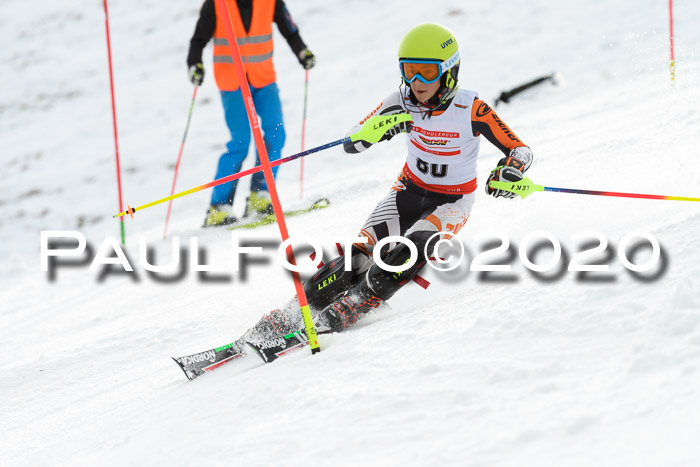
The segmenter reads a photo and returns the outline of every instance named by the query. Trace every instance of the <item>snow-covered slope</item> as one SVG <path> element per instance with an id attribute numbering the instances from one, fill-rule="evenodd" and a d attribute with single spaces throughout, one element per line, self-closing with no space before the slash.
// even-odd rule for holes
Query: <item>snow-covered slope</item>
<path id="1" fill-rule="evenodd" d="M 527 234 L 541 229 L 553 233 L 570 259 L 582 241 L 571 240 L 577 232 L 597 230 L 610 242 L 610 273 L 583 278 L 565 270 L 554 278 L 533 276 L 515 257 L 511 276 L 481 277 L 464 266 L 452 273 L 426 272 L 431 288 L 408 287 L 390 301 L 393 310 L 371 316 L 349 333 L 321 337 L 322 352 L 311 358 L 305 351 L 244 373 L 232 363 L 190 384 L 169 358 L 233 341 L 267 311 L 284 304 L 295 291 L 286 272 L 271 264 L 251 266 L 248 277 L 219 282 L 200 280 L 193 272 L 172 283 L 159 283 L 138 267 L 138 239 L 145 238 L 156 250 L 159 263 L 170 257 L 171 242 L 161 240 L 166 205 L 151 208 L 126 223 L 127 251 L 138 272 L 100 278 L 85 265 L 59 269 L 53 282 L 38 267 L 41 230 L 80 230 L 96 249 L 107 235 L 118 237 L 117 201 L 102 4 L 7 0 L 0 4 L 1 76 L 0 101 L 0 208 L 0 350 L 5 362 L 0 370 L 0 447 L 3 465 L 311 465 L 696 465 L 699 460 L 700 366 L 700 204 L 542 193 L 523 200 L 490 199 L 479 189 L 475 208 L 461 236 L 473 259 L 484 232 L 501 232 L 516 247 Z M 432 19 L 455 31 L 462 50 L 461 84 L 491 101 L 503 90 L 555 70 L 564 75 L 566 86 L 540 86 L 498 109 L 499 114 L 533 150 L 537 160 L 527 175 L 546 186 L 700 197 L 700 168 L 694 140 L 700 135 L 700 3 L 675 2 L 677 80 L 672 87 L 668 70 L 668 3 L 659 0 L 563 2 L 398 2 L 286 0 L 306 42 L 319 58 L 311 75 L 306 147 L 336 140 L 399 84 L 395 52 L 403 32 L 415 24 Z M 138 206 L 167 195 L 191 97 L 184 61 L 200 5 L 128 0 L 109 4 L 125 201 Z M 352 236 L 389 187 L 402 164 L 405 144 L 398 138 L 353 157 L 336 148 L 305 158 L 305 192 L 308 200 L 324 194 L 334 202 L 329 209 L 287 221 L 292 234 L 325 239 Z M 209 181 L 227 137 L 208 55 L 206 81 L 199 94 L 178 181 L 180 191 Z M 201 192 L 175 201 L 170 233 L 185 242 L 196 235 L 209 263 L 228 264 L 230 232 L 199 230 L 210 192 Z M 288 135 L 285 156 L 299 151 L 304 74 L 281 37 L 276 36 L 276 61 Z M 624 270 L 615 254 L 622 236 L 639 230 L 652 234 L 661 244 L 662 260 L 653 277 Z M 298 205 L 298 164 L 283 166 L 278 181 L 284 206 Z M 480 186 L 501 154 L 484 141 L 479 168 Z M 635 258 L 638 264 L 650 256 L 643 248 Z M 244 191 L 234 209 L 241 212 Z"/>

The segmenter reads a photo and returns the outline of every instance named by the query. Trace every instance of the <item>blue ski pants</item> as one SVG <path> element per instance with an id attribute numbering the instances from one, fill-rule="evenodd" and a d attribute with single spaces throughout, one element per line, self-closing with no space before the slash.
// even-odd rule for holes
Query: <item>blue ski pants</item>
<path id="1" fill-rule="evenodd" d="M 233 91 L 220 91 L 227 125 L 231 134 L 231 141 L 227 143 L 227 151 L 220 156 L 215 179 L 224 177 L 240 171 L 243 161 L 247 157 L 251 140 L 251 130 L 241 90 Z M 261 88 L 250 88 L 254 104 L 258 114 L 263 136 L 270 162 L 280 158 L 286 135 L 283 124 L 282 111 L 278 88 L 276 82 Z M 232 204 L 238 180 L 213 187 L 211 205 L 224 204 Z M 251 186 L 251 191 L 268 190 L 262 171 L 252 175 Z M 256 166 L 261 164 L 256 150 Z M 276 176 L 278 167 L 273 167 L 272 172 Z"/>

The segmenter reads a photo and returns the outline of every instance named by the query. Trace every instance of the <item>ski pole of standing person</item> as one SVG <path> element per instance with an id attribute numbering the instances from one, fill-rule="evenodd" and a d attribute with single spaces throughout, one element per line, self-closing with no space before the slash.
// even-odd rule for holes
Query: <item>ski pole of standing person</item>
<path id="1" fill-rule="evenodd" d="M 187 122 L 175 166 L 174 175 L 170 195 L 174 194 L 179 168 L 190 124 L 198 88 L 201 83 L 201 78 L 195 82 L 194 89 L 188 114 Z M 167 233 L 170 215 L 171 215 L 172 203 L 172 198 L 168 205 L 163 235 L 164 240 L 167 236 Z"/>
<path id="2" fill-rule="evenodd" d="M 304 99 L 302 120 L 301 141 L 301 147 L 300 149 L 303 153 L 305 146 L 305 140 L 306 118 L 307 113 L 308 93 L 309 73 L 309 69 L 305 69 L 305 74 Z M 300 166 L 300 185 L 299 198 L 303 200 L 303 191 L 304 169 L 304 159 L 301 159 Z"/>
<path id="3" fill-rule="evenodd" d="M 122 195 L 121 176 L 118 139 L 114 85 L 111 49 L 108 9 L 107 0 L 103 0 L 103 4 L 105 13 L 105 18 L 106 36 L 108 57 L 110 84 L 110 88 L 112 112 L 113 128 L 115 150 L 116 168 L 118 195 L 119 210 L 122 211 L 123 207 Z M 125 245 L 125 230 L 123 222 L 121 218 L 120 227 L 121 243 Z"/>

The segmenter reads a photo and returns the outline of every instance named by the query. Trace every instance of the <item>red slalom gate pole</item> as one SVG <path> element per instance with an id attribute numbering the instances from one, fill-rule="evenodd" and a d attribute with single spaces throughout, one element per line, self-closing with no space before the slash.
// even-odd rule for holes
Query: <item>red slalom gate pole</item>
<path id="1" fill-rule="evenodd" d="M 669 0 L 669 6 L 670 36 L 670 67 L 671 81 L 675 83 L 675 69 L 674 46 L 673 18 L 673 0 Z"/>
<path id="2" fill-rule="evenodd" d="M 119 153 L 115 98 L 111 48 L 107 0 L 103 0 L 103 4 L 105 13 L 105 21 L 108 57 L 110 84 L 111 100 L 115 151 L 116 165 L 119 207 L 120 213 L 123 209 L 121 175 Z M 121 241 L 123 245 L 125 242 L 125 235 L 124 220 L 122 216 L 120 220 L 120 225 Z"/>
<path id="3" fill-rule="evenodd" d="M 229 10 L 225 0 L 215 0 L 220 10 L 225 16 L 224 26 L 233 61 L 238 77 L 243 98 L 258 152 L 265 179 L 269 190 L 274 211 L 283 241 L 287 241 L 289 237 L 284 214 L 279 199 L 269 159 L 259 124 L 258 119 L 237 43 L 237 38 L 233 28 Z M 321 350 L 318 343 L 317 332 L 313 321 L 308 303 L 300 277 L 297 272 L 291 271 L 303 319 L 312 354 L 316 353 Z M 286 250 L 288 262 L 293 265 L 296 263 L 291 245 Z"/>
<path id="4" fill-rule="evenodd" d="M 302 122 L 301 141 L 301 150 L 303 153 L 305 146 L 305 135 L 306 119 L 308 96 L 308 90 L 309 72 L 308 68 L 305 72 L 305 80 L 304 101 Z M 303 197 L 303 189 L 304 167 L 304 160 L 302 158 L 300 168 L 300 187 L 299 198 L 302 199 Z"/>
<path id="5" fill-rule="evenodd" d="M 175 167 L 174 176 L 171 189 L 170 196 L 174 194 L 179 168 L 189 127 L 190 124 L 196 97 L 198 86 L 194 86 L 194 90 L 191 102 L 187 121 L 185 130 L 178 155 Z M 172 206 L 172 198 L 168 205 L 163 235 L 164 240 L 167 236 L 167 232 Z"/>

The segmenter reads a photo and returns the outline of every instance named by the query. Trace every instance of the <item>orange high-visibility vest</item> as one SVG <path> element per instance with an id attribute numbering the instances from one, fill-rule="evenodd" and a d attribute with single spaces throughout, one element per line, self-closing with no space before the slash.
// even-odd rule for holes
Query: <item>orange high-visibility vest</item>
<path id="1" fill-rule="evenodd" d="M 276 81 L 276 75 L 272 59 L 273 51 L 272 25 L 274 20 L 275 0 L 254 0 L 250 30 L 246 32 L 239 11 L 236 0 L 224 0 L 228 8 L 247 77 L 250 85 L 256 88 L 264 87 Z M 214 34 L 214 55 L 213 59 L 214 73 L 218 88 L 223 91 L 234 91 L 239 89 L 239 83 L 225 31 L 224 21 L 228 20 L 223 12 L 219 10 L 218 2 L 215 2 L 216 16 L 216 28 Z"/>

